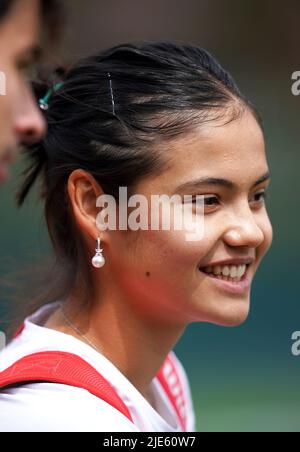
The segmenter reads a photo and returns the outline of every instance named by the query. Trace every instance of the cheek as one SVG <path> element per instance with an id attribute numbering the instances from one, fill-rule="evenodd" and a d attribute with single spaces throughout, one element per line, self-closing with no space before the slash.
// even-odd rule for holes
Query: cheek
<path id="1" fill-rule="evenodd" d="M 13 114 L 11 106 L 11 102 L 8 95 L 4 96 L 0 95 L 0 124 L 1 128 L 0 143 L 0 153 L 5 150 L 7 146 L 14 142 L 13 137 Z"/>
<path id="2" fill-rule="evenodd" d="M 158 275 L 168 274 L 170 278 L 176 279 L 179 275 L 183 276 L 191 277 L 192 272 L 196 271 L 200 262 L 210 250 L 213 240 L 202 239 L 197 241 L 186 241 L 186 231 L 148 231 L 142 235 L 139 248 L 137 252 L 138 259 L 140 259 L 144 266 L 150 269 Z"/>
<path id="3" fill-rule="evenodd" d="M 211 251 L 218 241 L 220 236 L 220 222 L 208 219 L 204 216 L 203 223 L 199 221 L 200 229 L 199 227 L 200 235 L 194 234 L 195 218 L 194 216 L 193 224 L 186 220 L 180 230 L 175 230 L 173 222 L 170 230 L 154 230 L 131 232 L 126 247 L 130 252 L 128 256 L 131 262 L 134 261 L 135 267 L 138 263 L 139 268 L 147 268 L 158 275 L 165 273 L 177 275 L 182 274 L 191 277 L 191 272 L 198 272 L 198 267 L 201 263 Z"/>
<path id="4" fill-rule="evenodd" d="M 18 101 L 19 92 L 19 88 L 15 75 L 12 70 L 5 70 L 1 73 L 0 82 L 1 83 L 0 90 L 1 93 L 0 98 L 0 112 L 2 120 L 0 124 L 3 124 L 3 121 L 8 124 L 12 122 L 14 111 L 16 107 Z"/>

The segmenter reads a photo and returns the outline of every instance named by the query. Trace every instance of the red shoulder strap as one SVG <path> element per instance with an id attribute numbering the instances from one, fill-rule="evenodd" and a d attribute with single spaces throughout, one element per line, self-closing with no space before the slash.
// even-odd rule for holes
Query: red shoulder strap
<path id="1" fill-rule="evenodd" d="M 186 416 L 187 414 L 185 396 L 183 388 L 180 377 L 177 370 L 175 361 L 170 352 L 164 364 L 158 373 L 157 377 L 172 404 L 182 428 L 185 432 L 187 429 L 187 420 Z"/>
<path id="2" fill-rule="evenodd" d="M 14 384 L 38 381 L 64 384 L 85 389 L 97 397 L 111 405 L 133 422 L 129 410 L 110 383 L 89 364 L 77 355 L 65 352 L 55 351 L 49 351 L 45 352 L 41 352 L 29 355 L 22 358 L 4 371 L 0 372 L 0 389 Z"/>
<path id="3" fill-rule="evenodd" d="M 68 385 L 85 389 L 97 397 L 103 400 L 115 408 L 133 422 L 130 412 L 115 390 L 107 380 L 88 363 L 78 356 L 74 354 L 60 351 L 47 351 L 36 353 L 23 357 L 8 368 L 0 373 L 0 390 L 8 386 L 20 383 L 24 384 L 28 382 L 49 382 Z M 157 378 L 169 399 L 176 413 L 184 432 L 186 429 L 186 410 L 184 393 L 180 378 L 173 357 L 169 353 L 164 364 L 157 374 Z"/>

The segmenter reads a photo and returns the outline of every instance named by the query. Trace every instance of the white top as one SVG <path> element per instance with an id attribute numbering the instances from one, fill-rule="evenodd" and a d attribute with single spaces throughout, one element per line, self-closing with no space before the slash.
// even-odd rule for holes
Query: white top
<path id="1" fill-rule="evenodd" d="M 159 381 L 156 377 L 152 380 L 151 389 L 155 404 L 155 409 L 117 368 L 113 363 L 92 347 L 70 335 L 37 325 L 44 322 L 62 302 L 56 302 L 44 306 L 25 320 L 23 331 L 0 352 L 0 372 L 11 366 L 15 362 L 21 358 L 30 354 L 45 351 L 63 351 L 78 355 L 92 366 L 109 381 L 130 411 L 134 424 L 115 408 L 84 389 L 62 384 L 50 383 L 30 383 L 17 387 L 0 390 L 0 432 L 16 431 L 53 432 L 61 431 L 76 432 L 137 432 L 141 431 L 152 432 L 178 432 L 182 431 L 176 412 Z M 184 393 L 187 419 L 187 431 L 195 432 L 195 419 L 190 390 L 186 374 L 176 355 L 171 351 Z"/>

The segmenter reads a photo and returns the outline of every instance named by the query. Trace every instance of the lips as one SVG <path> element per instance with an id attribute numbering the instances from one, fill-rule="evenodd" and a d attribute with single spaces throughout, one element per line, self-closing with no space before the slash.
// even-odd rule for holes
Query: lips
<path id="1" fill-rule="evenodd" d="M 217 266 L 236 265 L 236 266 L 245 264 L 246 265 L 250 264 L 253 262 L 254 262 L 255 259 L 256 258 L 248 256 L 250 257 L 230 258 L 226 259 L 212 262 L 210 262 L 206 264 L 201 266 L 201 268 L 209 267 L 210 266 L 212 267 Z"/>
<path id="2" fill-rule="evenodd" d="M 200 271 L 208 276 L 215 277 L 219 277 L 230 278 L 232 279 L 229 274 L 227 277 L 222 274 L 223 273 L 217 274 L 217 275 L 212 272 L 207 271 L 207 267 L 198 267 L 199 271 Z M 246 269 L 245 273 L 241 276 L 241 280 L 247 273 L 248 269 L 250 265 L 249 263 L 247 266 L 246 264 Z"/>
<path id="3" fill-rule="evenodd" d="M 239 280 L 221 275 L 215 275 L 211 273 L 207 273 L 199 268 L 199 271 L 204 275 L 219 289 L 226 292 L 233 294 L 237 294 L 241 295 L 246 293 L 249 291 L 251 284 L 251 278 L 249 274 L 249 270 L 250 264 L 246 265 L 246 270 L 243 276 Z"/>
<path id="4" fill-rule="evenodd" d="M 238 269 L 238 270 L 234 272 L 235 276 L 232 276 L 230 272 L 230 264 L 222 267 L 227 268 L 227 272 L 222 272 L 221 270 L 222 266 L 213 266 L 203 267 L 199 268 L 199 270 L 209 275 L 219 276 L 227 276 L 231 278 L 236 278 L 234 277 L 242 278 L 242 276 L 246 273 L 248 268 L 250 264 L 242 264 L 244 265 L 234 266 L 234 267 Z M 216 273 L 215 270 L 219 270 Z"/>

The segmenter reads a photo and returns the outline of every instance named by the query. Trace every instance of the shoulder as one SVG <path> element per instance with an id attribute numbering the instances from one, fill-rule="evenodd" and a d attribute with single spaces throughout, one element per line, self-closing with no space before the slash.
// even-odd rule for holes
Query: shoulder
<path id="1" fill-rule="evenodd" d="M 3 390 L 0 394 L 0 431 L 53 432 L 103 432 L 108 431 L 131 432 L 138 431 L 134 424 L 121 413 L 104 401 L 94 396 L 84 389 L 69 386 L 60 384 L 48 383 L 33 383 L 18 387 Z"/>

